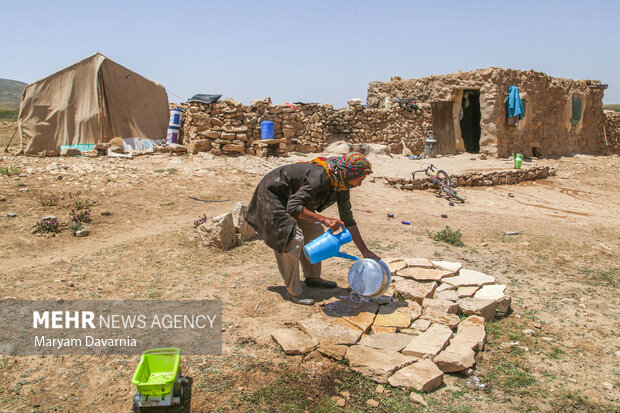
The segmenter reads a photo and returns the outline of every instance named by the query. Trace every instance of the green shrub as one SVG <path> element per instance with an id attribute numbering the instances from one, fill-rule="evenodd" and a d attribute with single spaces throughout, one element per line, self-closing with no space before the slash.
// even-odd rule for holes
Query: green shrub
<path id="1" fill-rule="evenodd" d="M 440 231 L 436 232 L 427 231 L 429 237 L 436 241 L 444 242 L 460 247 L 465 246 L 461 239 L 462 234 L 458 228 L 456 231 L 451 229 L 448 225 L 446 228 Z"/>
<path id="2" fill-rule="evenodd" d="M 9 167 L 0 167 L 0 175 L 8 176 L 19 175 L 21 172 L 22 171 L 18 168 L 11 166 L 7 166 Z"/>
<path id="3" fill-rule="evenodd" d="M 55 217 L 50 219 L 45 219 L 40 221 L 36 223 L 34 228 L 33 233 L 50 233 L 55 234 L 60 232 L 59 223 Z"/>

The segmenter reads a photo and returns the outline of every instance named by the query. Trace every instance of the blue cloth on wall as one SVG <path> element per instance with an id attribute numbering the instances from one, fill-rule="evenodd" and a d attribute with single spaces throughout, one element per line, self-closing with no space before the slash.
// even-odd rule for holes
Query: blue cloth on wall
<path id="1" fill-rule="evenodd" d="M 519 93 L 518 88 L 513 85 L 509 87 L 509 95 L 506 103 L 507 109 L 507 115 L 509 118 L 515 116 L 519 116 L 519 120 L 523 117 L 524 113 L 524 109 Z"/>

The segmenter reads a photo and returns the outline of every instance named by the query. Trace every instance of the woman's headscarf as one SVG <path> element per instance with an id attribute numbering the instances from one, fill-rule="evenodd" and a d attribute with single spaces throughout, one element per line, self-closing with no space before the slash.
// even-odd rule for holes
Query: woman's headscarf
<path id="1" fill-rule="evenodd" d="M 333 186 L 338 191 L 349 190 L 349 182 L 354 179 L 372 173 L 372 165 L 365 156 L 357 152 L 351 152 L 341 156 L 336 156 L 327 158 L 323 157 L 318 157 L 309 162 L 323 166 L 327 171 Z"/>

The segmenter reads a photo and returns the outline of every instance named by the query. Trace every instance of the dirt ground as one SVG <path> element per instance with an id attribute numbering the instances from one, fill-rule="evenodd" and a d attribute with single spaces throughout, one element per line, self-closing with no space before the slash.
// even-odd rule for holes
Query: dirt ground
<path id="1" fill-rule="evenodd" d="M 0 175 L 0 219 L 0 298 L 37 299 L 220 299 L 223 303 L 223 355 L 182 356 L 183 371 L 194 378 L 192 404 L 194 412 L 227 411 L 343 411 L 328 399 L 345 391 L 351 394 L 345 411 L 418 411 L 441 412 L 514 411 L 620 411 L 620 259 L 620 158 L 616 156 L 577 156 L 531 162 L 537 165 L 551 165 L 558 173 L 549 179 L 513 185 L 459 189 L 467 203 L 452 206 L 432 191 L 400 191 L 384 184 L 379 178 L 351 191 L 353 207 L 373 212 L 353 211 L 360 229 L 370 248 L 381 256 L 423 257 L 463 262 L 464 266 L 495 276 L 513 298 L 514 314 L 487 325 L 488 346 L 478 354 L 475 374 L 485 386 L 471 386 L 466 376 L 445 375 L 445 385 L 424 397 L 429 407 L 415 406 L 408 401 L 409 393 L 386 385 L 387 393 L 375 393 L 375 384 L 348 370 L 345 364 L 317 356 L 286 356 L 269 337 L 271 332 L 320 310 L 316 307 L 305 307 L 286 302 L 272 251 L 261 241 L 252 241 L 226 252 L 202 248 L 195 240 L 192 223 L 202 216 L 212 217 L 231 210 L 236 201 L 247 203 L 262 175 L 278 165 L 311 159 L 309 155 L 267 159 L 156 155 L 131 159 L 43 158 L 7 156 L 0 158 L 0 168 L 19 168 L 17 175 Z M 0 356 L 0 412 L 129 412 L 135 388 L 130 384 L 139 356 Z M 79 200 L 93 202 L 89 237 L 75 238 L 68 229 L 53 237 L 32 234 L 33 226 L 43 216 L 54 215 L 66 223 L 77 191 Z M 509 160 L 482 160 L 468 154 L 437 159 L 433 163 L 449 171 L 510 169 Z M 423 161 L 372 156 L 376 176 L 407 175 Z M 324 276 L 347 288 L 348 262 L 332 259 L 324 263 Z M 431 240 L 427 232 L 441 230 L 447 225 L 462 232 L 463 248 Z M 309 293 L 318 300 L 341 294 L 341 290 Z M 229 200 L 221 203 L 204 203 L 189 198 Z M 365 403 L 371 397 L 381 403 L 376 409 Z M 358 253 L 349 243 L 343 252 Z M 325 215 L 338 215 L 333 206 Z M 504 235 L 504 231 L 519 231 L 518 235 Z"/>

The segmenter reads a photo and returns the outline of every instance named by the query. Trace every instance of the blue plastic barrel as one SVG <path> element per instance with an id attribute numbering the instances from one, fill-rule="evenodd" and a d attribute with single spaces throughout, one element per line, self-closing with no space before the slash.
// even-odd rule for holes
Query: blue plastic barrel
<path id="1" fill-rule="evenodd" d="M 271 121 L 262 121 L 261 124 L 261 139 L 263 140 L 274 139 L 274 123 Z"/>
<path id="2" fill-rule="evenodd" d="M 167 132 L 167 144 L 175 144 L 179 143 L 180 137 L 180 132 L 181 132 L 179 127 L 169 126 Z"/>
<path id="3" fill-rule="evenodd" d="M 181 127 L 182 116 L 184 111 L 181 109 L 177 109 L 175 108 L 170 110 L 170 115 L 169 126 L 179 128 Z"/>

